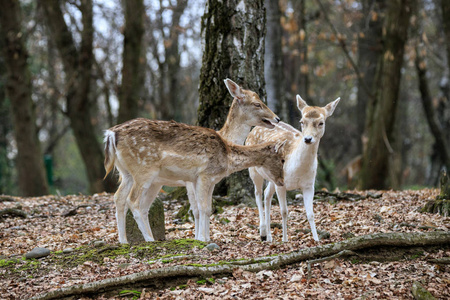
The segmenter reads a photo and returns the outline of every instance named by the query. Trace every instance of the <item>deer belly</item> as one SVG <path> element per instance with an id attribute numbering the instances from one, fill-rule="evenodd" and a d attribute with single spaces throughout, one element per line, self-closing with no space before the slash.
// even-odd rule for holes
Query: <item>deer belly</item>
<path id="1" fill-rule="evenodd" d="M 175 166 L 168 166 L 161 168 L 160 173 L 159 171 L 159 176 L 169 181 L 190 181 L 190 182 L 194 181 L 197 177 L 198 168 L 194 167 L 189 167 L 179 166 L 173 165 Z"/>

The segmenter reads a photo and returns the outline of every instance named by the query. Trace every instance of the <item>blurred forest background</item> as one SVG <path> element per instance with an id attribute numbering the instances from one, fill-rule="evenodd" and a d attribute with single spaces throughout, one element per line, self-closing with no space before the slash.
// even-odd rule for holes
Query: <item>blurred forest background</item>
<path id="1" fill-rule="evenodd" d="M 225 113 L 232 102 L 223 82 L 225 75 L 244 87 L 254 90 L 284 120 L 299 129 L 299 114 L 294 95 L 299 94 L 311 105 L 322 106 L 341 96 L 341 102 L 327 124 L 318 159 L 321 160 L 316 187 L 375 189 L 437 187 L 440 168 L 450 167 L 450 0 L 93 0 L 29 1 L 0 0 L 0 194 L 33 196 L 50 193 L 91 193 L 115 190 L 111 180 L 104 181 L 102 131 L 136 116 L 182 122 L 220 128 L 220 121 L 205 121 L 205 106 L 216 105 Z M 233 61 L 233 57 L 212 56 L 211 46 L 224 47 L 225 39 L 243 48 L 241 60 L 247 65 L 257 62 L 264 75 L 254 78 L 246 72 L 242 76 L 233 71 L 215 76 L 213 63 Z M 244 38 L 257 36 L 245 27 L 249 24 L 257 24 L 259 47 L 253 48 Z M 208 100 L 208 92 L 214 85 L 221 93 L 209 94 L 222 99 Z M 235 38 L 244 36 L 242 45 Z"/>

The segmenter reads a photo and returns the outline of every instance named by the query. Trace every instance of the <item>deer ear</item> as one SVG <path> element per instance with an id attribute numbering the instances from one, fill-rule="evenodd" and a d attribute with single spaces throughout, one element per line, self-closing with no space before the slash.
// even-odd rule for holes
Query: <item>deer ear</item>
<path id="1" fill-rule="evenodd" d="M 330 117 L 333 113 L 336 107 L 340 100 L 340 97 L 337 98 L 337 99 L 330 103 L 325 106 L 325 110 L 327 111 L 327 117 Z"/>
<path id="2" fill-rule="evenodd" d="M 297 106 L 300 111 L 301 113 L 305 107 L 308 107 L 307 103 L 302 99 L 300 95 L 297 94 L 296 98 L 297 102 Z"/>
<path id="3" fill-rule="evenodd" d="M 228 78 L 224 80 L 224 82 L 230 94 L 235 98 L 241 103 L 244 99 L 244 95 L 240 86 L 238 85 L 230 79 L 229 80 Z"/>

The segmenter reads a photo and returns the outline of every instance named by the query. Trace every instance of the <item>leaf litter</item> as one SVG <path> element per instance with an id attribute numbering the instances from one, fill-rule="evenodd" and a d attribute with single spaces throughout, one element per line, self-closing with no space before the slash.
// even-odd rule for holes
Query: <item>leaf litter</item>
<path id="1" fill-rule="evenodd" d="M 184 264 L 198 264 L 207 265 L 225 261 L 245 259 L 281 254 L 319 245 L 341 241 L 350 237 L 383 232 L 424 232 L 436 230 L 449 230 L 450 222 L 448 217 L 418 212 L 419 208 L 439 193 L 433 188 L 414 191 L 375 191 L 383 196 L 379 198 L 369 198 L 359 201 L 339 201 L 333 205 L 325 201 L 315 201 L 314 208 L 317 229 L 330 233 L 330 238 L 315 242 L 312 238 L 302 202 L 293 202 L 289 207 L 288 233 L 289 242 L 281 243 L 281 218 L 278 205 L 272 205 L 272 227 L 273 243 L 261 242 L 258 233 L 259 219 L 257 209 L 241 205 L 224 207 L 224 213 L 211 216 L 211 240 L 220 246 L 220 250 L 210 251 L 200 247 L 182 250 L 177 255 L 162 259 L 166 250 L 160 247 L 157 258 L 142 257 L 132 252 L 109 257 L 105 255 L 100 261 L 90 260 L 82 262 L 78 265 L 62 266 L 54 263 L 53 257 L 70 248 L 76 253 L 80 247 L 93 248 L 94 241 L 102 241 L 113 249 L 118 246 L 114 204 L 112 194 L 97 194 L 93 196 L 76 195 L 61 197 L 53 196 L 29 198 L 13 197 L 14 201 L 0 202 L 0 209 L 11 208 L 20 208 L 28 214 L 27 218 L 3 218 L 0 222 L 0 283 L 0 295 L 6 299 L 24 299 L 59 288 L 130 274 L 146 270 Z M 420 249 L 391 261 L 359 261 L 335 259 L 313 264 L 309 275 L 306 262 L 275 270 L 268 270 L 252 273 L 236 268 L 231 276 L 198 282 L 189 280 L 186 284 L 161 290 L 143 289 L 139 295 L 143 299 L 310 299 L 413 299 L 411 288 L 413 282 L 418 281 L 437 298 L 444 299 L 450 297 L 450 282 L 449 267 L 428 263 L 429 259 L 450 256 L 450 248 L 435 249 Z M 175 220 L 175 215 L 184 203 L 174 200 L 165 202 L 166 240 L 194 238 L 194 224 L 189 222 L 182 224 Z M 48 257 L 30 261 L 22 260 L 22 256 L 36 247 L 46 247 L 53 253 Z M 17 271 L 11 273 L 5 264 L 13 260 Z M 119 295 L 110 297 L 99 295 L 97 299 L 125 299 Z M 378 255 L 389 257 L 389 250 L 383 250 Z M 352 191 L 352 193 L 366 195 L 366 192 Z"/>

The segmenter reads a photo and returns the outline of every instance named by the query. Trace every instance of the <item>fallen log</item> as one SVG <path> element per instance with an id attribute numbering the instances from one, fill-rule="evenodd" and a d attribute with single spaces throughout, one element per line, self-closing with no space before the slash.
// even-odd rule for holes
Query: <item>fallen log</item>
<path id="1" fill-rule="evenodd" d="M 1 218 L 6 215 L 8 215 L 14 217 L 18 217 L 25 218 L 27 217 L 27 213 L 24 211 L 19 209 L 13 208 L 8 208 L 0 210 L 0 218 Z"/>
<path id="2" fill-rule="evenodd" d="M 217 275 L 228 275 L 232 274 L 235 268 L 240 268 L 245 271 L 256 272 L 263 270 L 276 269 L 300 262 L 323 257 L 328 257 L 339 253 L 345 250 L 353 251 L 376 247 L 409 247 L 443 245 L 450 245 L 450 232 L 443 232 L 437 231 L 426 233 L 382 233 L 355 237 L 350 239 L 335 243 L 304 249 L 291 253 L 246 260 L 211 266 L 196 266 L 182 265 L 150 270 L 124 276 L 62 288 L 43 294 L 36 296 L 30 299 L 39 300 L 58 299 L 75 296 L 100 294 L 131 287 L 138 288 L 148 287 L 153 288 L 160 288 L 178 279 L 187 280 L 193 278 L 206 278 Z"/>

